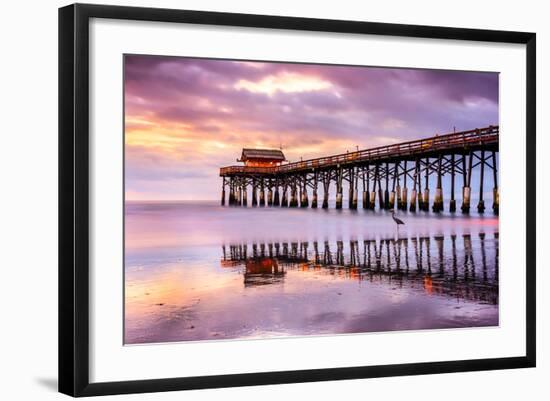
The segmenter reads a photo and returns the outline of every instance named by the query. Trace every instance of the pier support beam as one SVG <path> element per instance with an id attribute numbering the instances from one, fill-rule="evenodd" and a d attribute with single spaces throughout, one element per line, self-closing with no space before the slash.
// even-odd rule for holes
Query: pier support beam
<path id="1" fill-rule="evenodd" d="M 413 188 L 411 192 L 410 205 L 409 211 L 411 212 L 415 212 L 416 211 L 417 195 L 416 189 Z"/>
<path id="2" fill-rule="evenodd" d="M 435 212 L 439 212 L 443 211 L 444 207 L 443 206 L 443 196 L 442 187 L 437 187 L 436 190 L 434 198 L 433 211 Z"/>
<path id="3" fill-rule="evenodd" d="M 408 176 L 407 167 L 407 160 L 404 161 L 403 172 L 403 187 L 401 191 L 401 197 L 400 195 L 401 202 L 400 206 L 398 203 L 398 209 L 406 211 L 407 209 L 407 174 Z"/>
<path id="4" fill-rule="evenodd" d="M 369 182 L 368 184 L 368 165 L 367 164 L 366 171 L 367 169 L 366 175 L 367 173 L 367 177 L 365 174 L 365 168 L 363 168 L 362 173 L 363 192 L 362 193 L 362 208 L 364 209 L 368 209 L 369 207 L 368 194 L 369 187 L 368 189 Z"/>
<path id="5" fill-rule="evenodd" d="M 290 206 L 288 204 L 287 190 L 287 186 L 288 185 L 284 184 L 282 190 L 282 198 L 281 207 L 286 207 Z"/>
<path id="6" fill-rule="evenodd" d="M 426 158 L 425 173 L 425 186 L 423 199 L 422 206 L 422 210 L 427 211 L 429 211 L 429 162 L 429 158 Z"/>
<path id="7" fill-rule="evenodd" d="M 304 185 L 302 189 L 301 190 L 301 194 L 300 205 L 303 209 L 304 208 L 308 207 L 309 203 L 307 191 L 307 188 L 304 182 Z"/>
<path id="8" fill-rule="evenodd" d="M 469 213 L 470 208 L 471 192 L 471 188 L 467 186 L 463 187 L 463 191 L 462 198 L 463 196 L 463 201 L 461 209 L 463 213 Z"/>
<path id="9" fill-rule="evenodd" d="M 342 209 L 343 196 L 342 179 L 342 171 L 340 167 L 338 165 L 337 178 L 337 184 L 336 205 L 336 209 Z"/>
<path id="10" fill-rule="evenodd" d="M 370 195 L 370 203 L 369 207 L 372 211 L 373 210 L 375 209 L 376 197 L 376 192 L 377 191 L 373 190 Z"/>
<path id="11" fill-rule="evenodd" d="M 303 192 L 304 200 L 302 206 L 303 207 L 308 207 L 309 205 L 309 200 L 307 188 L 307 175 L 304 175 L 303 180 Z"/>
<path id="12" fill-rule="evenodd" d="M 294 182 L 291 188 L 291 195 L 289 207 L 297 207 L 298 205 L 297 194 L 297 190 L 296 185 Z"/>
<path id="13" fill-rule="evenodd" d="M 452 154 L 451 155 L 451 198 L 449 206 L 449 211 L 451 212 L 455 212 L 456 210 L 455 189 L 455 157 L 454 153 Z"/>
<path id="14" fill-rule="evenodd" d="M 246 185 L 243 185 L 242 188 L 241 193 L 242 191 L 242 205 L 243 207 L 247 207 L 248 206 L 247 197 L 247 189 Z"/>
<path id="15" fill-rule="evenodd" d="M 277 183 L 275 186 L 274 198 L 273 202 L 273 206 L 280 206 L 280 202 L 279 187 Z"/>
<path id="16" fill-rule="evenodd" d="M 398 209 L 401 202 L 401 197 L 399 181 L 399 162 L 395 162 L 394 165 L 394 171 L 392 183 L 392 190 L 389 197 L 389 203 L 388 207 L 391 211 L 395 209 L 396 198 L 397 196 L 397 201 Z"/>
<path id="17" fill-rule="evenodd" d="M 329 192 L 330 186 L 330 177 L 325 176 L 331 173 L 324 173 L 323 176 L 323 191 L 324 189 L 322 207 L 323 209 L 327 209 L 328 207 Z"/>
<path id="18" fill-rule="evenodd" d="M 253 180 L 252 187 L 252 206 L 255 207 L 258 205 L 257 196 L 257 185 L 255 180 Z"/>
<path id="19" fill-rule="evenodd" d="M 470 209 L 471 188 L 470 188 L 472 168 L 472 163 L 473 155 L 470 151 L 468 167 L 468 171 L 466 168 L 466 155 L 463 155 L 463 178 L 464 184 L 463 188 L 462 203 L 461 209 L 462 213 L 469 213 Z"/>
<path id="20" fill-rule="evenodd" d="M 385 209 L 389 209 L 390 204 L 389 206 L 390 201 L 389 196 L 389 163 L 386 163 L 385 172 L 385 181 L 384 200 L 384 204 L 383 208 Z"/>
<path id="21" fill-rule="evenodd" d="M 311 208 L 317 208 L 318 206 L 318 199 L 317 188 L 314 188 L 312 196 Z"/>
<path id="22" fill-rule="evenodd" d="M 399 204 L 401 197 L 401 195 L 399 185 L 399 162 L 395 162 L 394 165 L 392 182 L 391 187 L 390 197 L 388 200 L 388 209 L 393 210 L 395 209 L 395 204 L 396 192 L 395 194 L 396 188 L 396 183 L 397 185 L 397 193 L 398 191 L 397 199 L 397 203 Z"/>
<path id="23" fill-rule="evenodd" d="M 274 206 L 273 205 L 273 192 L 271 186 L 270 186 L 267 193 L 267 205 L 270 207 Z"/>
<path id="24" fill-rule="evenodd" d="M 350 168 L 350 196 L 349 205 L 350 209 L 355 210 L 357 209 L 358 198 L 358 194 L 357 181 L 358 180 L 357 173 L 353 167 L 351 170 Z"/>
<path id="25" fill-rule="evenodd" d="M 392 194 L 390 194 L 391 208 L 393 211 L 395 203 L 397 206 L 397 210 L 401 209 L 402 203 L 402 193 L 401 188 L 398 184 Z M 391 201 L 392 195 L 394 199 L 394 201 Z"/>
<path id="26" fill-rule="evenodd" d="M 376 198 L 371 195 L 370 184 L 370 167 L 368 164 L 367 167 L 366 185 L 367 185 L 366 191 L 368 195 L 367 209 L 372 210 L 374 207 L 374 198 Z M 374 181 L 373 183 L 373 192 L 374 190 Z"/>
<path id="27" fill-rule="evenodd" d="M 348 207 L 349 209 L 353 209 L 353 169 L 351 168 L 349 169 L 348 170 L 349 187 L 348 194 Z"/>
<path id="28" fill-rule="evenodd" d="M 433 205 L 432 210 L 437 213 L 443 211 L 443 203 L 442 180 L 442 157 L 440 154 L 438 160 L 437 178 L 436 193 L 435 191 L 434 201 Z"/>
<path id="29" fill-rule="evenodd" d="M 263 181 L 261 183 L 259 197 L 259 206 L 261 207 L 265 207 L 265 192 L 264 188 Z"/>
<path id="30" fill-rule="evenodd" d="M 336 209 L 342 209 L 343 194 L 341 192 L 337 192 L 336 199 Z"/>
<path id="31" fill-rule="evenodd" d="M 315 172 L 313 178 L 313 187 L 312 200 L 311 207 L 313 208 L 317 208 L 318 206 L 318 174 L 319 173 Z"/>
<path id="32" fill-rule="evenodd" d="M 417 183 L 419 179 L 419 160 L 416 160 L 415 165 L 415 171 L 413 177 L 413 182 L 411 194 L 410 205 L 409 211 L 411 212 L 415 212 L 416 211 L 417 203 Z"/>
<path id="33" fill-rule="evenodd" d="M 229 187 L 229 205 L 232 206 L 235 204 L 235 195 L 234 191 L 235 191 L 233 179 L 231 177 Z"/>
<path id="34" fill-rule="evenodd" d="M 378 189 L 379 206 L 379 210 L 383 210 L 385 206 L 384 201 L 384 196 L 381 184 L 379 167 L 378 163 L 375 168 L 375 188 L 377 185 Z M 373 210 L 375 207 L 373 203 L 373 205 Z"/>
<path id="35" fill-rule="evenodd" d="M 356 210 L 358 205 L 358 192 L 356 189 L 353 194 L 352 205 L 351 209 Z"/>
<path id="36" fill-rule="evenodd" d="M 225 206 L 225 197 L 226 199 L 225 190 L 225 179 L 224 177 L 222 184 L 221 202 L 221 206 Z"/>
<path id="37" fill-rule="evenodd" d="M 485 206 L 483 196 L 484 178 L 485 156 L 485 151 L 481 149 L 480 164 L 480 180 L 479 199 L 477 209 L 479 213 L 483 213 L 485 210 Z"/>
<path id="38" fill-rule="evenodd" d="M 388 206 L 387 208 L 391 210 L 393 210 L 395 206 L 395 195 L 396 195 L 395 191 L 391 191 L 389 195 Z"/>
<path id="39" fill-rule="evenodd" d="M 429 188 L 425 188 L 423 196 L 423 210 L 425 211 L 429 211 L 429 196 L 430 192 Z"/>

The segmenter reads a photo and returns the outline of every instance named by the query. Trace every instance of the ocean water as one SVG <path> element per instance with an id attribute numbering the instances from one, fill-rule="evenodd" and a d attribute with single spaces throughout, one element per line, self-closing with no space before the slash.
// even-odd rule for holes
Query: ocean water
<path id="1" fill-rule="evenodd" d="M 397 212 L 406 225 L 398 228 L 388 212 L 358 210 L 221 207 L 217 202 L 126 202 L 125 218 L 125 344 L 337 334 L 388 331 L 498 326 L 498 218 L 489 213 L 482 215 L 417 213 Z"/>

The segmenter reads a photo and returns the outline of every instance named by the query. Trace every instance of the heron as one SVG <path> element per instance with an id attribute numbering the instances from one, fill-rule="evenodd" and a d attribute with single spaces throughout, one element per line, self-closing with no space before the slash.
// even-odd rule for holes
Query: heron
<path id="1" fill-rule="evenodd" d="M 392 210 L 391 213 L 392 218 L 396 224 L 397 230 L 398 232 L 399 228 L 399 225 L 405 225 L 405 223 L 400 219 L 394 216 L 395 212 L 396 211 Z"/>

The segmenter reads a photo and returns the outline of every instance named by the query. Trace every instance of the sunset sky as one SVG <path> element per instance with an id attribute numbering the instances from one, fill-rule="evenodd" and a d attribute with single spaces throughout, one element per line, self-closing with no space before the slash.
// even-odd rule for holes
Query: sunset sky
<path id="1" fill-rule="evenodd" d="M 218 199 L 221 191 L 220 166 L 235 165 L 243 147 L 282 148 L 288 160 L 294 161 L 355 150 L 357 145 L 361 149 L 449 132 L 498 124 L 498 73 L 486 73 L 401 69 L 214 60 L 149 56 L 125 56 L 125 102 L 126 200 L 195 200 Z"/>

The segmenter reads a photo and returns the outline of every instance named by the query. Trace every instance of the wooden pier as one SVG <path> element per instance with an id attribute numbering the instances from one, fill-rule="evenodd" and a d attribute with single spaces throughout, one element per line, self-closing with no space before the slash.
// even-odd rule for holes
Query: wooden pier
<path id="1" fill-rule="evenodd" d="M 484 195 L 485 168 L 492 174 L 493 182 L 492 210 L 498 215 L 499 203 L 497 154 L 499 150 L 499 126 L 491 126 L 466 131 L 434 136 L 422 139 L 319 158 L 284 164 L 284 156 L 280 150 L 244 149 L 241 159 L 246 165 L 222 167 L 219 174 L 223 178 L 221 204 L 233 206 L 248 206 L 248 194 L 251 189 L 251 206 L 328 208 L 331 190 L 335 191 L 336 199 L 335 208 L 342 209 L 344 186 L 348 191 L 348 209 L 357 209 L 360 203 L 363 209 L 425 211 L 442 212 L 444 208 L 442 181 L 443 176 L 450 176 L 450 195 L 448 210 L 454 213 L 457 209 L 458 189 L 460 185 L 460 209 L 464 214 L 470 211 L 472 175 L 475 169 L 479 169 L 479 192 L 477 210 L 482 214 L 486 209 Z M 430 175 L 436 175 L 436 185 L 434 195 L 430 198 Z M 322 202 L 318 197 L 322 192 Z"/>

